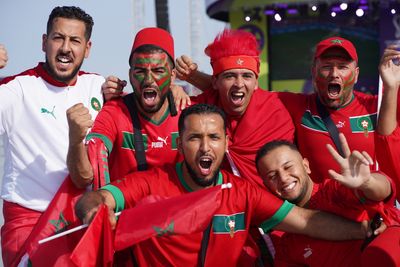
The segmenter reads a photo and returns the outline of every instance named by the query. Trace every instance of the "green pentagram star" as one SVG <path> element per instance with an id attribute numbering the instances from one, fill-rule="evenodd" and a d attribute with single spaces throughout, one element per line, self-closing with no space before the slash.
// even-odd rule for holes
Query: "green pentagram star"
<path id="1" fill-rule="evenodd" d="M 333 39 L 335 40 L 331 40 L 331 43 L 336 44 L 342 44 L 343 41 L 338 39 Z"/>
<path id="2" fill-rule="evenodd" d="M 172 235 L 174 232 L 174 223 L 173 221 L 164 229 L 160 227 L 154 226 L 153 225 L 153 229 L 157 232 L 157 236 Z"/>
<path id="3" fill-rule="evenodd" d="M 67 221 L 62 213 L 62 211 L 59 215 L 59 219 L 57 220 L 49 220 L 49 223 L 53 225 L 55 227 L 55 231 L 56 233 L 64 231 L 70 223 L 70 222 Z"/>

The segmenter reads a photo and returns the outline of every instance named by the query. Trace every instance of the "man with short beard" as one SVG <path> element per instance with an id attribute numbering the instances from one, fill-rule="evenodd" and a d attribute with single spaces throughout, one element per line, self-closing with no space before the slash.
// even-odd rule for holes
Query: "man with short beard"
<path id="1" fill-rule="evenodd" d="M 147 168 L 178 162 L 179 157 L 175 140 L 178 134 L 177 128 L 178 116 L 171 116 L 170 103 L 167 99 L 170 90 L 170 86 L 175 77 L 174 62 L 174 44 L 172 36 L 165 30 L 158 28 L 144 28 L 136 34 L 129 59 L 129 72 L 130 82 L 133 88 L 133 93 L 112 100 L 107 102 L 97 117 L 91 131 L 86 139 L 90 151 L 92 146 L 100 147 L 88 155 L 83 141 L 84 135 L 83 131 L 80 139 L 72 141 L 77 146 L 71 146 L 68 155 L 68 165 L 72 178 L 83 187 L 92 183 L 95 175 L 89 160 L 99 157 L 103 157 L 104 161 L 100 161 L 99 166 L 107 165 L 105 176 L 112 181 L 116 178 L 121 177 L 132 171 L 142 170 L 138 165 L 135 137 L 135 130 L 129 108 L 133 108 L 133 113 L 137 115 L 141 129 L 138 130 L 144 140 L 139 142 L 144 146 L 144 154 Z M 123 89 L 117 77 L 108 77 L 104 86 L 108 92 L 112 90 L 118 91 L 117 87 Z M 75 128 L 79 128 L 81 122 L 79 117 L 74 117 L 71 121 Z"/>
<path id="2" fill-rule="evenodd" d="M 100 191 L 86 193 L 78 202 L 75 208 L 77 215 L 86 223 L 90 222 L 101 204 L 106 204 L 110 210 L 118 211 L 134 207 L 139 201 L 149 195 L 167 198 L 181 195 L 218 185 L 231 183 L 231 188 L 222 190 L 221 195 L 221 203 L 210 221 L 210 229 L 208 246 L 204 246 L 205 254 L 203 254 L 204 264 L 200 266 L 237 266 L 244 245 L 249 234 L 249 228 L 261 224 L 268 228 L 272 228 L 309 235 L 315 237 L 338 240 L 343 239 L 356 239 L 365 237 L 359 223 L 351 222 L 324 212 L 303 209 L 277 198 L 267 191 L 251 183 L 224 170 L 219 169 L 229 142 L 226 130 L 225 114 L 217 107 L 205 104 L 198 104 L 184 110 L 179 119 L 179 136 L 177 140 L 179 152 L 184 156 L 183 162 L 167 165 L 147 171 L 131 173 L 104 187 Z M 203 233 L 199 232 L 185 235 L 167 235 L 152 237 L 137 244 L 134 251 L 139 266 L 199 266 Z M 111 213 L 110 220 L 115 225 L 115 218 Z M 247 261 L 244 266 L 251 265 Z"/>
<path id="3" fill-rule="evenodd" d="M 42 49 L 45 53 L 45 62 L 15 76 L 4 78 L 0 84 L 0 134 L 5 135 L 5 163 L 1 197 L 4 201 L 3 211 L 5 223 L 1 230 L 1 237 L 3 261 L 5 266 L 10 266 L 20 250 L 39 217 L 47 208 L 54 195 L 68 174 L 65 158 L 67 154 L 69 133 L 66 112 L 71 106 L 86 106 L 86 111 L 80 115 L 88 119 L 88 127 L 92 123 L 90 119 L 95 117 L 102 106 L 103 100 L 101 89 L 104 78 L 100 76 L 79 71 L 84 59 L 89 56 L 91 45 L 90 39 L 93 25 L 93 18 L 78 7 L 57 7 L 52 10 L 47 23 L 47 30 L 42 39 Z"/>

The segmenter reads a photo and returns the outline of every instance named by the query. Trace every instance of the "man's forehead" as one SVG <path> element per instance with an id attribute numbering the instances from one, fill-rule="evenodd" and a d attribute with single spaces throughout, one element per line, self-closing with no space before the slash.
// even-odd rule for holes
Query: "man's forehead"
<path id="1" fill-rule="evenodd" d="M 255 73 L 251 70 L 243 68 L 237 68 L 235 69 L 229 69 L 222 72 L 220 73 L 223 74 L 230 74 L 228 73 L 237 74 L 251 74 L 255 75 Z"/>
<path id="2" fill-rule="evenodd" d="M 223 120 L 221 116 L 215 113 L 207 113 L 199 114 L 193 113 L 195 114 L 191 114 L 186 117 L 184 122 L 186 127 L 184 128 L 189 129 L 194 129 L 201 128 L 204 122 L 211 122 L 218 125 L 217 130 L 219 130 L 219 127 L 223 132 L 224 128 L 224 125 Z"/>

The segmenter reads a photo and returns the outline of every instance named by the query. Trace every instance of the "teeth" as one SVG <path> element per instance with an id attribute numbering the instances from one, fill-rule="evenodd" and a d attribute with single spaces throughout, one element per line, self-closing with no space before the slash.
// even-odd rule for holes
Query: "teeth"
<path id="1" fill-rule="evenodd" d="M 67 57 L 59 57 L 57 58 L 58 60 L 59 61 L 63 63 L 67 63 L 71 60 Z"/>
<path id="2" fill-rule="evenodd" d="M 242 92 L 233 92 L 232 94 L 233 96 L 242 97 L 244 96 L 244 93 Z"/>
<path id="3" fill-rule="evenodd" d="M 287 186 L 282 189 L 286 190 L 290 190 L 294 188 L 296 183 L 294 182 L 293 182 Z"/>
<path id="4" fill-rule="evenodd" d="M 200 159 L 200 165 L 202 168 L 206 168 L 206 169 L 210 168 L 211 164 L 212 164 L 212 160 L 210 159 Z"/>

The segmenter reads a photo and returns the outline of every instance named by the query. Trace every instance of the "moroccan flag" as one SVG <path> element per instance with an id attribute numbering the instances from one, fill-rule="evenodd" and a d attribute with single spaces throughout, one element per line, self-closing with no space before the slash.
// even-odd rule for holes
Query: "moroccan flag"
<path id="1" fill-rule="evenodd" d="M 179 234 L 189 234 L 197 232 L 204 231 L 210 222 L 215 212 L 219 207 L 221 202 L 221 186 L 216 186 L 210 188 L 174 197 L 161 199 L 161 197 L 150 196 L 139 203 L 133 208 L 125 210 L 120 215 L 117 225 L 115 237 L 115 250 L 118 251 L 124 249 L 149 238 L 156 236 Z"/>
<path id="2" fill-rule="evenodd" d="M 109 219 L 109 214 L 107 206 L 103 205 L 98 210 L 96 215 L 83 236 L 71 254 L 70 259 L 78 266 L 94 267 L 99 266 L 112 266 L 114 250 L 113 246 L 114 238 Z"/>
<path id="3" fill-rule="evenodd" d="M 23 256 L 28 255 L 23 258 L 31 257 L 35 252 L 39 245 L 38 241 L 78 225 L 81 224 L 80 220 L 75 216 L 74 209 L 75 204 L 79 198 L 85 191 L 84 189 L 80 189 L 74 186 L 70 177 L 71 176 L 67 176 L 52 200 L 46 210 L 39 219 L 28 238 L 22 250 L 20 251 L 14 266 L 18 264 Z"/>

